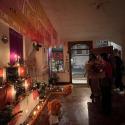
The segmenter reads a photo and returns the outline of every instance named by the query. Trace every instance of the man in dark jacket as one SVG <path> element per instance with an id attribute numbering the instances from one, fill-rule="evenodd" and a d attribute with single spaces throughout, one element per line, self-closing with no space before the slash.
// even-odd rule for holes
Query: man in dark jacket
<path id="1" fill-rule="evenodd" d="M 115 53 L 114 60 L 115 61 L 114 74 L 115 82 L 116 90 L 121 91 L 118 93 L 123 94 L 124 94 L 123 88 L 123 84 L 122 80 L 124 67 L 123 64 L 123 62 L 120 56 L 118 56 L 118 53 Z"/>
<path id="2" fill-rule="evenodd" d="M 123 74 L 123 63 L 120 57 L 119 56 L 115 56 L 115 74 L 114 72 L 115 76 L 115 84 L 117 89 L 120 89 L 120 94 L 122 94 L 123 93 L 124 94 L 123 88 L 123 84 L 122 80 Z"/>

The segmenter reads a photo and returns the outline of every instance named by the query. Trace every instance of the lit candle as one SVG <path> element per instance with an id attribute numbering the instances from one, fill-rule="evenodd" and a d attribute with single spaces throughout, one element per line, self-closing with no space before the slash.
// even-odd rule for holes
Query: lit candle
<path id="1" fill-rule="evenodd" d="M 39 100 L 39 97 L 37 97 L 37 100 Z"/>
<path id="2" fill-rule="evenodd" d="M 3 71 L 3 80 L 6 80 L 6 68 L 4 68 Z"/>
<path id="3" fill-rule="evenodd" d="M 20 66 L 19 62 L 18 64 L 17 62 L 17 66 Z"/>
<path id="4" fill-rule="evenodd" d="M 18 73 L 20 77 L 24 77 L 25 75 L 25 67 L 18 67 Z"/>
<path id="5" fill-rule="evenodd" d="M 40 108 L 39 104 L 37 107 L 38 111 Z"/>
<path id="6" fill-rule="evenodd" d="M 17 54 L 14 54 L 14 61 L 17 61 L 18 57 Z"/>
<path id="7" fill-rule="evenodd" d="M 20 56 L 17 56 L 17 60 L 19 63 Z"/>
<path id="8" fill-rule="evenodd" d="M 12 86 L 12 90 L 11 88 L 13 99 L 14 99 L 16 94 L 16 90 L 15 90 L 14 86 Z"/>
<path id="9" fill-rule="evenodd" d="M 25 80 L 24 85 L 25 89 L 27 90 L 28 89 L 28 85 L 27 80 Z"/>

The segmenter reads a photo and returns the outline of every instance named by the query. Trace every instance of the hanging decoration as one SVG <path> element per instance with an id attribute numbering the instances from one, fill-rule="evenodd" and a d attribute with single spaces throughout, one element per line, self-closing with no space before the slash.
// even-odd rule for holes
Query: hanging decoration
<path id="1" fill-rule="evenodd" d="M 45 12 L 44 11 L 40 2 L 40 0 L 17 0 L 19 1 L 11 0 L 1 0 L 0 3 L 0 17 L 13 28 L 15 29 L 24 35 L 28 36 L 29 37 L 33 40 L 35 40 L 38 42 L 43 43 L 41 44 L 46 44 L 47 46 L 56 45 L 58 41 L 57 34 L 57 33 L 53 27 Z"/>
<path id="2" fill-rule="evenodd" d="M 34 50 L 39 51 L 39 47 L 40 48 L 43 46 L 37 43 L 33 43 L 33 49 L 36 49 Z"/>
<path id="3" fill-rule="evenodd" d="M 57 33 L 53 27 L 52 32 L 52 45 L 51 43 L 52 47 L 56 47 L 58 43 L 58 40 Z"/>
<path id="4" fill-rule="evenodd" d="M 45 46 L 48 47 L 52 45 L 51 40 L 51 35 L 46 29 L 45 32 Z"/>
<path id="5" fill-rule="evenodd" d="M 5 45 L 8 41 L 8 37 L 6 35 L 2 34 L 1 36 L 1 40 Z"/>

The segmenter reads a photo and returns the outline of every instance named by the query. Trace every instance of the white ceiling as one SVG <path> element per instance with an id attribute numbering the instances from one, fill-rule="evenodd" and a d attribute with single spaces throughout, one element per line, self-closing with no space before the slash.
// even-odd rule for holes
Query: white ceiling
<path id="1" fill-rule="evenodd" d="M 100 6 L 101 7 L 97 9 L 95 4 L 93 3 L 96 1 L 98 4 L 98 1 L 104 1 L 104 0 L 41 0 L 42 5 L 50 20 L 53 25 L 57 31 L 59 35 L 62 40 L 70 41 L 81 40 L 103 39 L 119 39 L 124 32 L 125 30 L 125 0 L 105 0 L 110 2 L 106 2 Z"/>

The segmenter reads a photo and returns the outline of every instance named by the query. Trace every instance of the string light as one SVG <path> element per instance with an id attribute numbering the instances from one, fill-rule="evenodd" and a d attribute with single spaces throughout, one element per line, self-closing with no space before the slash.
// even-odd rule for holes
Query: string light
<path id="1" fill-rule="evenodd" d="M 37 107 L 38 111 L 40 108 L 39 104 Z"/>
<path id="2" fill-rule="evenodd" d="M 19 62 L 18 64 L 17 62 L 17 66 L 20 66 Z"/>
<path id="3" fill-rule="evenodd" d="M 28 85 L 27 80 L 25 80 L 24 85 L 25 89 L 27 90 L 28 89 Z"/>
<path id="4" fill-rule="evenodd" d="M 24 98 L 20 97 L 20 101 L 21 100 Z"/>
<path id="5" fill-rule="evenodd" d="M 15 60 L 16 60 L 18 56 L 16 55 L 18 54 L 14 54 L 14 56 Z"/>
<path id="6" fill-rule="evenodd" d="M 19 63 L 20 56 L 17 56 L 17 60 Z"/>
<path id="7" fill-rule="evenodd" d="M 28 113 L 28 109 L 26 109 L 26 115 Z"/>
<path id="8" fill-rule="evenodd" d="M 42 100 L 41 105 L 43 105 L 45 101 L 43 101 Z"/>
<path id="9" fill-rule="evenodd" d="M 39 100 L 39 97 L 37 97 L 37 100 Z"/>
<path id="10" fill-rule="evenodd" d="M 36 111 L 34 111 L 33 113 L 34 117 L 36 115 Z"/>

